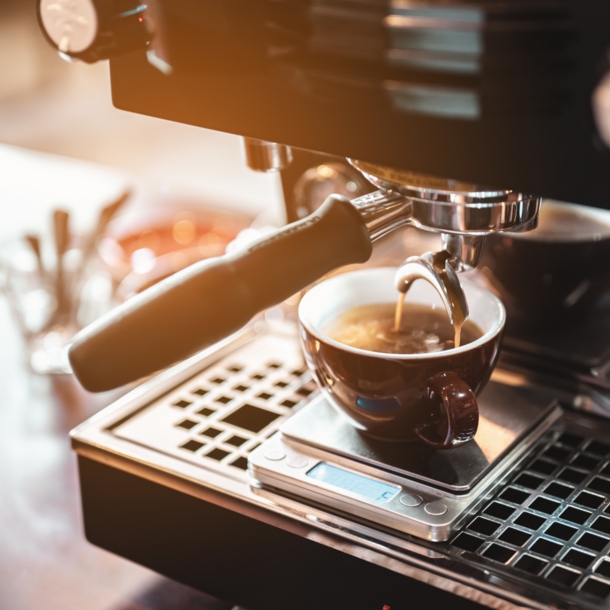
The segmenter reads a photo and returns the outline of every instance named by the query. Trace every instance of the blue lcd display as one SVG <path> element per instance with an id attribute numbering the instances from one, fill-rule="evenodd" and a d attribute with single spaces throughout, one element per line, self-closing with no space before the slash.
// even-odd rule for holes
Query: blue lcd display
<path id="1" fill-rule="evenodd" d="M 388 501 L 394 497 L 400 489 L 400 487 L 383 483 L 330 465 L 323 462 L 317 465 L 307 473 L 307 476 L 325 483 L 375 501 L 382 502 Z"/>

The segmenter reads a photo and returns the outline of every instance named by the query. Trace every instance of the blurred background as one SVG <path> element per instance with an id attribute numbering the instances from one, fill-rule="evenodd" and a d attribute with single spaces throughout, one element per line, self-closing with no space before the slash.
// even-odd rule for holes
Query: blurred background
<path id="1" fill-rule="evenodd" d="M 230 206 L 256 214 L 264 209 L 282 210 L 278 176 L 252 173 L 241 160 L 241 143 L 238 137 L 119 111 L 112 107 L 109 80 L 108 61 L 92 65 L 65 63 L 41 36 L 35 13 L 35 2 L 20 0 L 0 0 L 0 143 L 104 165 L 123 171 L 172 196 L 189 197 Z M 7 168 L 0 168 L 1 175 L 7 176 Z"/>
<path id="2" fill-rule="evenodd" d="M 108 61 L 92 65 L 64 62 L 45 40 L 38 26 L 35 1 L 0 0 L 0 204 L 4 218 L 0 226 L 0 266 L 4 271 L 4 283 L 29 351 L 41 351 L 39 334 L 59 325 L 64 329 L 45 342 L 62 349 L 75 331 L 129 296 L 198 259 L 223 253 L 227 244 L 249 224 L 275 225 L 285 220 L 279 175 L 253 173 L 243 163 L 240 137 L 119 111 L 112 107 Z M 86 285 L 84 280 L 100 271 L 106 272 L 112 286 Z M 106 207 L 128 190 L 131 195 L 99 226 Z M 113 238 L 104 243 L 105 256 L 98 267 L 98 246 L 108 232 Z M 58 367 L 40 360 L 32 368 L 40 373 Z M 32 352 L 25 355 L 32 365 Z"/>
<path id="3" fill-rule="evenodd" d="M 137 217 L 138 210 L 165 207 L 192 210 L 171 223 L 183 222 L 173 236 L 184 246 L 198 230 L 196 209 L 219 206 L 226 211 L 236 210 L 247 224 L 264 212 L 264 222 L 282 222 L 283 207 L 278 176 L 251 173 L 241 160 L 240 138 L 123 112 L 112 108 L 107 61 L 94 65 L 65 64 L 47 44 L 38 28 L 34 0 L 0 0 L 0 256 L 2 263 L 0 306 L 0 501 L 0 609 L 5 610 L 114 610 L 231 608 L 231 604 L 211 599 L 89 545 L 83 538 L 75 457 L 70 450 L 69 430 L 116 398 L 119 394 L 87 395 L 68 374 L 38 374 L 32 371 L 26 346 L 33 333 L 26 325 L 37 323 L 46 336 L 64 324 L 56 292 L 56 275 L 57 209 L 67 212 L 72 243 L 82 255 L 63 260 L 63 278 L 73 279 L 72 291 L 82 288 L 79 267 L 83 265 L 83 239 L 91 237 L 101 210 L 130 188 L 132 195 L 116 216 Z M 46 268 L 42 274 L 25 234 L 42 244 L 41 260 Z M 23 319 L 23 313 L 37 313 L 39 305 L 50 315 L 35 322 Z M 217 243 L 226 237 L 226 219 L 213 225 Z M 109 271 L 96 259 L 93 271 Z"/>

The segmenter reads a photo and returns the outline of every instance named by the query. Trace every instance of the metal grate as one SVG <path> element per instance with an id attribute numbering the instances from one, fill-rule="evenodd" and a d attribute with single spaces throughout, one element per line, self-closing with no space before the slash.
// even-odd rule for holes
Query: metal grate
<path id="1" fill-rule="evenodd" d="M 152 403 L 145 409 L 111 431 L 114 435 L 170 454 L 206 467 L 239 476 L 238 470 L 246 477 L 248 453 L 276 431 L 281 423 L 297 408 L 306 402 L 316 389 L 310 373 L 306 370 L 298 344 L 293 338 L 268 335 L 259 337 L 208 368 L 189 381 Z"/>
<path id="2" fill-rule="evenodd" d="M 453 540 L 451 544 L 461 550 L 464 557 L 499 567 L 521 577 L 532 578 L 543 586 L 566 591 L 579 591 L 599 600 L 610 596 L 610 463 L 610 445 L 576 432 L 554 432 L 540 442 L 532 456 L 512 478 L 509 484 L 501 488 L 496 494 Z"/>

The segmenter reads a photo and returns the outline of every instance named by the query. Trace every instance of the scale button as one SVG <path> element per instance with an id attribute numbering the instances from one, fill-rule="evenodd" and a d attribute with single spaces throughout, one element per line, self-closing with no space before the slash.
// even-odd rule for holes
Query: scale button
<path id="1" fill-rule="evenodd" d="M 287 464 L 289 467 L 297 469 L 306 467 L 308 464 L 308 460 L 302 456 L 291 456 L 287 461 Z"/>
<path id="2" fill-rule="evenodd" d="M 408 507 L 414 507 L 418 506 L 422 503 L 423 499 L 419 495 L 404 493 L 399 499 L 400 503 Z"/>
<path id="3" fill-rule="evenodd" d="M 266 451 L 264 455 L 265 458 L 271 461 L 279 461 L 284 459 L 287 455 L 279 448 L 273 448 Z"/>
<path id="4" fill-rule="evenodd" d="M 435 501 L 425 505 L 424 510 L 429 514 L 434 516 L 438 516 L 442 515 L 446 513 L 448 509 L 446 505 L 439 501 Z"/>

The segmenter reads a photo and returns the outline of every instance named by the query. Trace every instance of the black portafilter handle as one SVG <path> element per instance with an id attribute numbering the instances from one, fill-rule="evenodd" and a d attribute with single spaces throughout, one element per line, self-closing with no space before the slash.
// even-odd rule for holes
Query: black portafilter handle
<path id="1" fill-rule="evenodd" d="M 87 390 L 95 392 L 113 389 L 176 363 L 237 331 L 259 312 L 281 302 L 329 272 L 346 264 L 361 263 L 369 259 L 372 251 L 371 237 L 362 216 L 348 199 L 331 195 L 318 210 L 308 217 L 285 227 L 251 244 L 244 250 L 199 262 L 158 283 L 115 309 L 77 334 L 69 351 L 70 364 L 77 378 Z"/>

